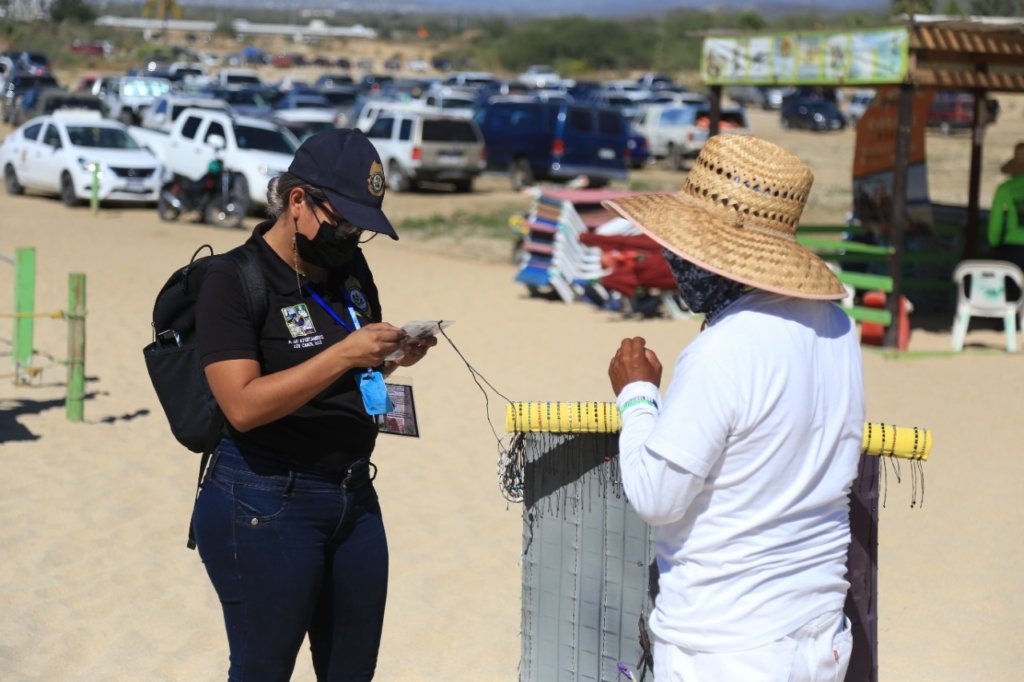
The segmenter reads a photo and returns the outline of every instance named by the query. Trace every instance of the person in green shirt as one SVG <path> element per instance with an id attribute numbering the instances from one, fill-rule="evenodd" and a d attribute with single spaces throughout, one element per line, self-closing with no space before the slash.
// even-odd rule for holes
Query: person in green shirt
<path id="1" fill-rule="evenodd" d="M 995 192 L 989 217 L 988 242 L 996 258 L 1012 262 L 1024 269 L 1024 141 L 1015 146 L 1014 156 L 1001 167 L 1001 171 L 1011 177 L 998 186 Z"/>

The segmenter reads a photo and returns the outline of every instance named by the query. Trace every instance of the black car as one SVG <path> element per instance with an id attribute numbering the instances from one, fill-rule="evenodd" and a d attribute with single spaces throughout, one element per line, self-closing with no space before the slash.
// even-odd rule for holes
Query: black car
<path id="1" fill-rule="evenodd" d="M 835 104 L 825 99 L 807 98 L 791 99 L 783 105 L 780 115 L 780 121 L 783 128 L 795 128 L 819 131 L 839 130 L 845 128 L 847 121 L 846 117 Z"/>
<path id="2" fill-rule="evenodd" d="M 2 107 L 2 118 L 5 123 L 11 123 L 14 109 L 15 99 L 30 89 L 37 88 L 50 88 L 59 86 L 57 80 L 51 75 L 28 75 L 21 72 L 15 72 L 6 81 L 0 101 L 0 107 Z"/>

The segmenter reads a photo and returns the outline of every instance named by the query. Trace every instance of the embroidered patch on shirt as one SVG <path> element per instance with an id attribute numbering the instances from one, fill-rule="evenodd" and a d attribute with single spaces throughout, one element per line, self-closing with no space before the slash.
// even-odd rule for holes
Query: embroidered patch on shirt
<path id="1" fill-rule="evenodd" d="M 346 282 L 346 286 L 349 302 L 365 317 L 369 318 L 371 314 L 370 304 L 365 294 L 363 293 L 362 286 L 358 279 L 350 276 Z"/>
<path id="2" fill-rule="evenodd" d="M 310 316 L 306 303 L 300 303 L 295 305 L 282 308 L 281 312 L 283 316 L 289 332 L 293 338 L 305 337 L 314 334 L 316 331 Z"/>

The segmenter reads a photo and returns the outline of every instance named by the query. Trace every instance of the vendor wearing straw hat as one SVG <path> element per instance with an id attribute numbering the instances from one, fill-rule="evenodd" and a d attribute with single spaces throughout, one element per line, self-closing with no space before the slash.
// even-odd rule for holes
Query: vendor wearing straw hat
<path id="1" fill-rule="evenodd" d="M 988 242 L 999 259 L 1013 262 L 1024 269 L 1024 143 L 1018 143 L 1015 147 L 1014 156 L 1001 166 L 1001 172 L 1011 177 L 998 186 L 995 192 L 989 217 Z"/>
<path id="2" fill-rule="evenodd" d="M 864 418 L 861 354 L 853 323 L 833 301 L 843 298 L 845 290 L 823 261 L 795 241 L 796 228 L 812 183 L 812 173 L 797 157 L 769 142 L 751 136 L 721 135 L 708 139 L 679 193 L 637 195 L 605 203 L 662 245 L 685 304 L 705 316 L 705 329 L 682 351 L 664 397 L 659 391 L 662 366 L 641 336 L 623 340 L 608 370 L 622 417 L 619 457 L 624 490 L 636 513 L 657 528 L 659 592 L 649 621 L 657 682 L 720 680 L 843 680 L 850 660 L 852 637 L 843 607 L 847 591 L 846 558 L 850 535 L 848 494 L 857 470 Z"/>

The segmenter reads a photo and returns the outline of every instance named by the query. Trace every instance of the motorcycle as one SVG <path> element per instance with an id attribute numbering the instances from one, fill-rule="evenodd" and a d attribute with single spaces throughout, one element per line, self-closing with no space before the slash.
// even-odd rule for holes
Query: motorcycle
<path id="1" fill-rule="evenodd" d="M 249 207 L 249 199 L 243 178 L 238 174 L 225 170 L 220 159 L 214 159 L 209 165 L 206 173 L 197 181 L 177 174 L 161 187 L 157 208 L 159 217 L 166 221 L 176 221 L 182 213 L 196 211 L 202 221 L 220 227 L 237 227 L 241 225 Z"/>

